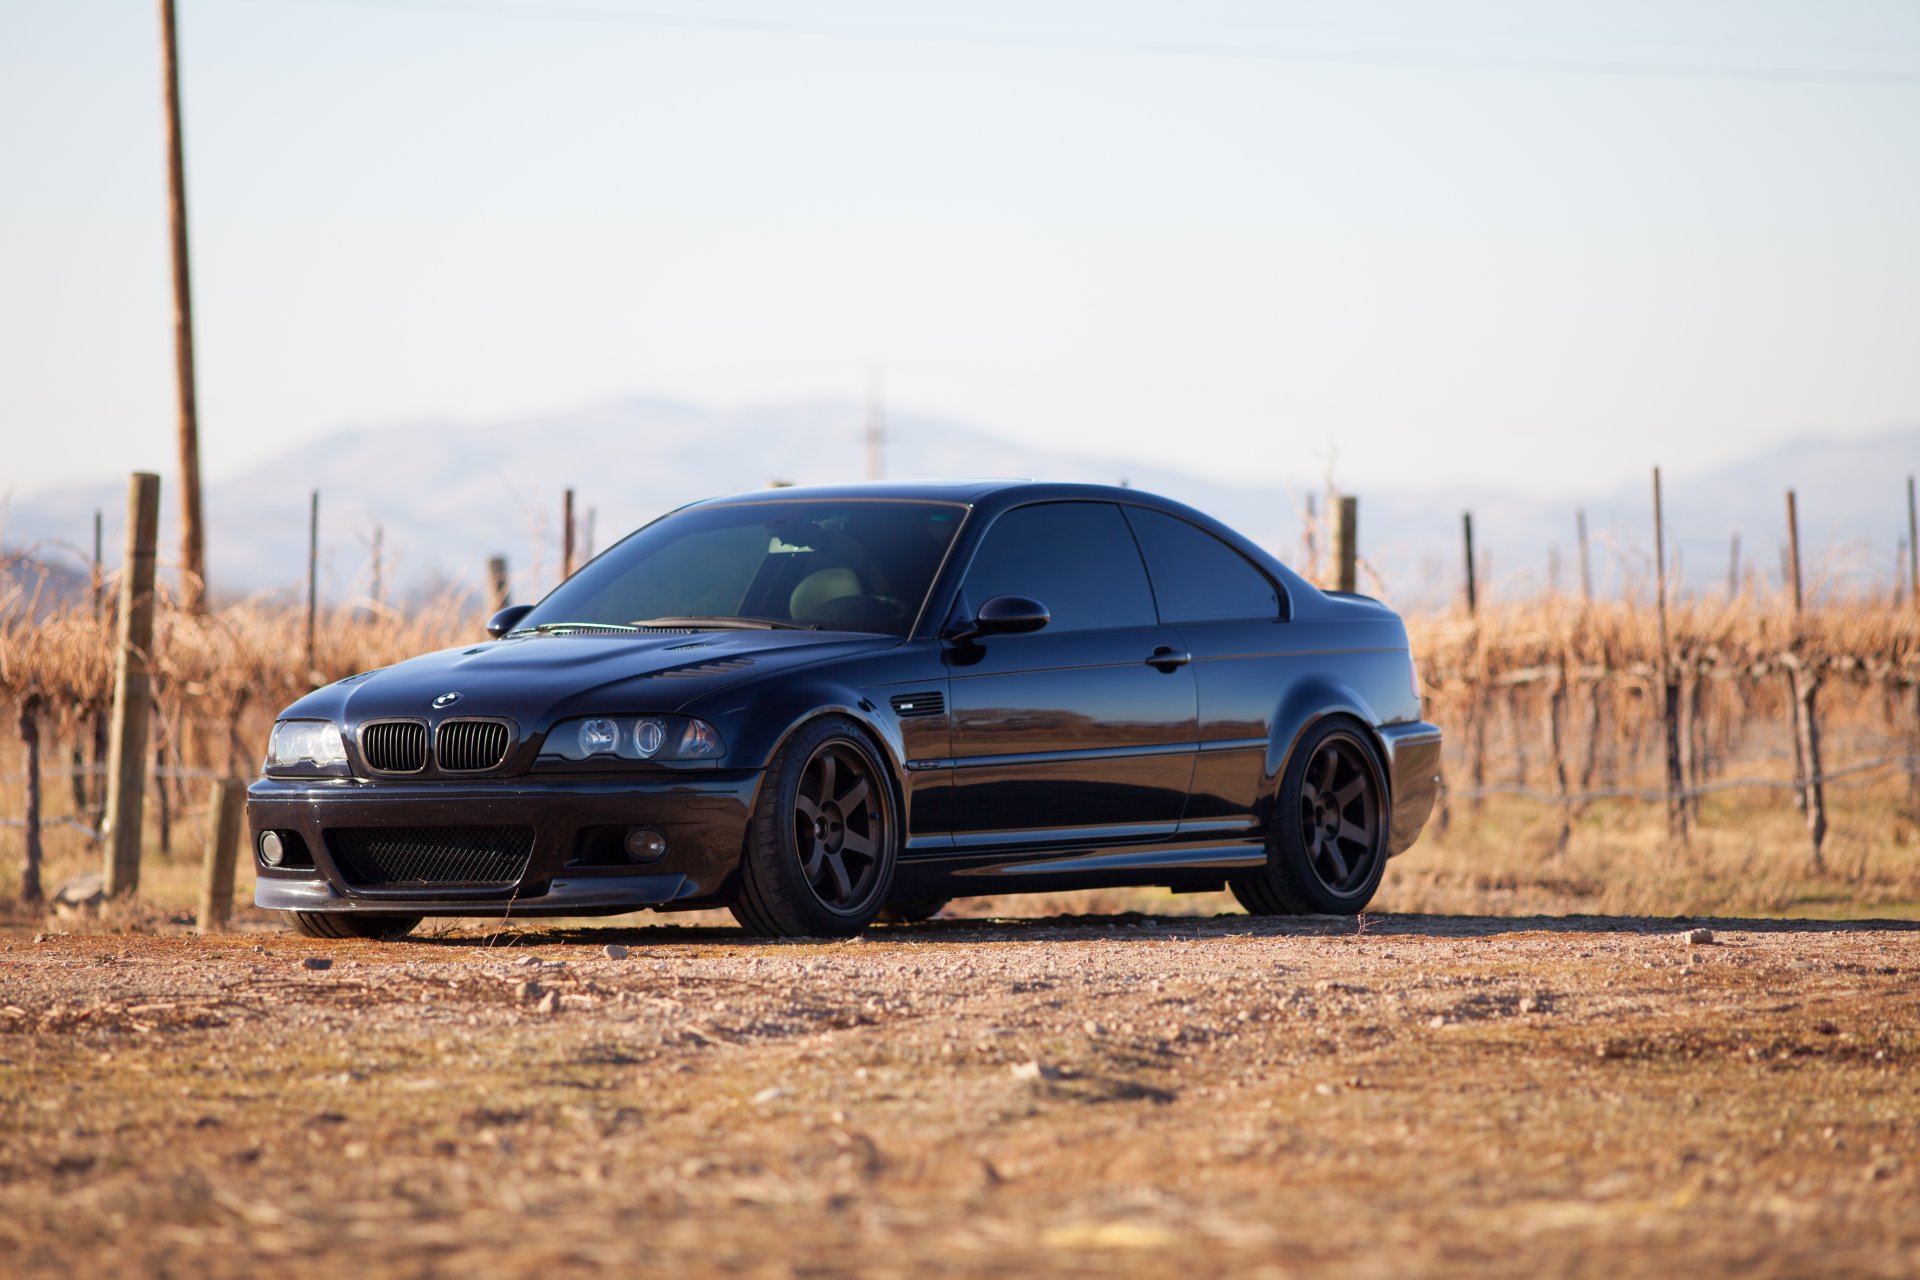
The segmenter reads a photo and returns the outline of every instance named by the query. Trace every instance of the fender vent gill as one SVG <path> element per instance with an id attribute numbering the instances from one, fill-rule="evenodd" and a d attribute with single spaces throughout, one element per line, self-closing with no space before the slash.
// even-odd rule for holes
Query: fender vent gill
<path id="1" fill-rule="evenodd" d="M 889 699 L 893 710 L 901 719 L 936 716 L 945 714 L 944 695 L 938 692 L 922 692 L 924 693 L 894 695 Z"/>

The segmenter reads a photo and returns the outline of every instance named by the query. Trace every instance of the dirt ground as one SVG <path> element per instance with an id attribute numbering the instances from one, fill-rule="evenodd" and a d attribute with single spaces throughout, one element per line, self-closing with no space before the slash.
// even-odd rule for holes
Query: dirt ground
<path id="1" fill-rule="evenodd" d="M 705 926 L 455 933 L 408 944 L 317 942 L 274 933 L 213 937 L 10 935 L 0 966 L 0 1271 L 32 1275 L 526 1276 L 603 1269 L 644 1276 L 1253 1275 L 1920 1275 L 1920 928 L 1901 922 L 1387 916 L 1271 922 L 1238 917 L 934 921 L 839 943 L 761 943 Z"/>

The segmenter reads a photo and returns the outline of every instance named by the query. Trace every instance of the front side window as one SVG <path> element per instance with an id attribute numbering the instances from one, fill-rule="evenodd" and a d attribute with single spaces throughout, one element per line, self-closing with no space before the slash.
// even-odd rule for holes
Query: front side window
<path id="1" fill-rule="evenodd" d="M 1273 583 L 1238 551 L 1186 520 L 1145 508 L 1129 507 L 1126 514 L 1137 535 L 1150 572 L 1161 621 L 1168 624 L 1278 618 L 1281 612 L 1278 593 Z"/>
<path id="2" fill-rule="evenodd" d="M 962 589 L 967 607 L 974 609 L 995 596 L 1014 595 L 1036 599 L 1053 615 L 1047 632 L 1154 626 L 1155 620 L 1152 597 L 1137 547 L 1118 507 L 1104 503 L 1066 502 L 1019 507 L 1000 516 L 989 529 L 967 573 Z"/>
<path id="3" fill-rule="evenodd" d="M 642 624 L 662 619 L 713 619 L 905 635 L 919 612 L 965 509 L 940 502 L 793 500 L 692 507 L 661 519 L 621 542 L 557 588 L 522 621 L 521 628 L 569 623 Z"/>

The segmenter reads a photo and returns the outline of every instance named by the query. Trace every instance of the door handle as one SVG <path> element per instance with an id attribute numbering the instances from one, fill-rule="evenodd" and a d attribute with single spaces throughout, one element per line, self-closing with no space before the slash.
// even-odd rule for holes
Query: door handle
<path id="1" fill-rule="evenodd" d="M 1146 664 L 1165 672 L 1170 672 L 1191 662 L 1192 658 L 1189 652 L 1162 645 L 1156 648 L 1151 656 L 1145 660 Z"/>

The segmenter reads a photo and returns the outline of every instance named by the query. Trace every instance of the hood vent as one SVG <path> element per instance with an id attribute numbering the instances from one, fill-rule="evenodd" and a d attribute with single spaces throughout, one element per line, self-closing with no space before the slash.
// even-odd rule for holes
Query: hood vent
<path id="1" fill-rule="evenodd" d="M 890 700 L 893 710 L 902 719 L 945 715 L 944 694 L 937 692 L 922 693 L 893 695 Z"/>
<path id="2" fill-rule="evenodd" d="M 687 643 L 673 645 L 666 648 L 665 652 L 676 652 L 695 649 L 714 647 L 715 642 L 709 641 L 695 641 Z"/>
<path id="3" fill-rule="evenodd" d="M 754 665 L 753 659 L 738 657 L 673 668 L 654 673 L 654 678 L 672 679 L 683 678 L 695 678 L 732 672 Z"/>

